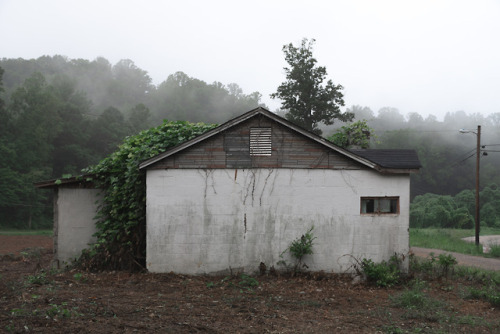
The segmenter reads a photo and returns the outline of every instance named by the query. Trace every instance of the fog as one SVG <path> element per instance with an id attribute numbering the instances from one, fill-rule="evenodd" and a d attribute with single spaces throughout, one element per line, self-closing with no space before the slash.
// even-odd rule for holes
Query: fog
<path id="1" fill-rule="evenodd" d="M 412 1 L 387 0 L 290 1 L 255 1 L 248 3 L 229 1 L 147 1 L 121 0 L 68 2 L 61 0 L 34 1 L 24 0 L 1 0 L 0 5 L 0 23 L 1 57 L 30 59 L 46 55 L 62 55 L 74 59 L 83 58 L 91 61 L 103 56 L 114 65 L 122 59 L 131 59 L 152 78 L 152 84 L 159 85 L 170 75 L 179 71 L 205 82 L 237 83 L 246 94 L 258 91 L 262 94 L 262 101 L 274 112 L 281 104 L 269 97 L 284 79 L 282 45 L 289 43 L 299 43 L 303 37 L 317 39 L 314 53 L 320 65 L 326 66 L 331 80 L 344 86 L 346 106 L 357 105 L 367 106 L 376 112 L 385 107 L 397 108 L 403 116 L 416 111 L 425 119 L 432 114 L 442 121 L 446 113 L 462 110 L 468 113 L 479 113 L 485 116 L 500 111 L 500 100 L 497 96 L 497 88 L 500 77 L 500 45 L 498 41 L 500 5 L 499 1 L 434 0 Z"/>

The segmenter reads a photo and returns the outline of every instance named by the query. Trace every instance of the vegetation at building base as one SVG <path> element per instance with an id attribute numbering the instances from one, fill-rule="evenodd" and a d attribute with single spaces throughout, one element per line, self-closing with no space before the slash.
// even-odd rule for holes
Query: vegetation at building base
<path id="1" fill-rule="evenodd" d="M 402 274 L 400 270 L 401 260 L 397 255 L 393 255 L 389 261 L 383 261 L 379 263 L 376 263 L 370 259 L 364 258 L 360 260 L 357 264 L 357 271 L 363 274 L 367 281 L 367 282 L 372 283 L 380 287 L 390 287 L 399 283 L 403 274 Z"/>
<path id="2" fill-rule="evenodd" d="M 313 249 L 314 241 L 316 238 L 313 233 L 314 226 L 312 226 L 307 232 L 300 237 L 296 239 L 291 242 L 289 247 L 282 252 L 279 256 L 282 259 L 276 264 L 284 266 L 288 271 L 291 266 L 285 261 L 283 255 L 288 251 L 294 259 L 295 262 L 293 266 L 293 273 L 297 273 L 309 267 L 303 262 L 304 256 L 313 254 Z"/>
<path id="3" fill-rule="evenodd" d="M 145 249 L 146 187 L 145 172 L 139 170 L 140 162 L 153 157 L 172 147 L 201 134 L 217 126 L 211 125 L 178 121 L 170 122 L 165 121 L 162 125 L 142 132 L 137 135 L 126 138 L 118 150 L 94 166 L 87 168 L 84 172 L 91 175 L 99 188 L 104 190 L 104 199 L 98 213 L 97 228 L 97 242 L 90 249 L 85 251 L 80 260 L 80 264 L 91 269 L 141 269 L 145 267 Z"/>

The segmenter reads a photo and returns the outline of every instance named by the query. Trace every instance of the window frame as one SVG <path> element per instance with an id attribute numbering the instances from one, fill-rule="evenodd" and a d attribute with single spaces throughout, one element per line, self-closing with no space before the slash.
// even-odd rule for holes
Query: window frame
<path id="1" fill-rule="evenodd" d="M 364 196 L 360 198 L 360 215 L 367 215 L 371 216 L 376 215 L 400 215 L 400 196 Z M 371 201 L 369 200 L 373 200 L 373 212 L 366 212 L 367 208 L 365 204 L 365 210 L 363 210 L 364 206 L 364 202 Z M 389 200 L 389 211 L 381 210 L 380 201 L 383 200 Z M 394 205 L 392 201 L 397 201 Z M 395 211 L 392 211 L 394 207 Z"/>

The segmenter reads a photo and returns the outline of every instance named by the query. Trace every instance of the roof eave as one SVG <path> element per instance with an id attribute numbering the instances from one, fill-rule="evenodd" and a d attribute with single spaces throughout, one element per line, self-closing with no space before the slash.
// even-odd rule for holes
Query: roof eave
<path id="1" fill-rule="evenodd" d="M 420 172 L 419 168 L 391 168 L 379 167 L 379 166 L 375 169 L 381 173 L 386 174 L 415 174 Z"/>
<path id="2" fill-rule="evenodd" d="M 35 187 L 41 189 L 56 188 L 63 185 L 77 184 L 81 184 L 83 183 L 88 184 L 93 183 L 93 180 L 91 179 L 93 175 L 91 174 L 87 174 L 85 175 L 78 176 L 67 178 L 63 178 L 47 180 L 42 181 L 34 183 L 33 184 Z"/>

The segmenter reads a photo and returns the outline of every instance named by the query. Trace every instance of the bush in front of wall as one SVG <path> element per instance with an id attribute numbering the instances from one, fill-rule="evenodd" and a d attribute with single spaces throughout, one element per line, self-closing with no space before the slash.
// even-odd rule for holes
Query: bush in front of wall
<path id="1" fill-rule="evenodd" d="M 297 272 L 303 269 L 308 267 L 303 261 L 304 256 L 313 254 L 313 249 L 314 241 L 316 238 L 313 234 L 314 225 L 308 231 L 299 238 L 293 240 L 288 248 L 280 254 L 280 258 L 283 258 L 283 255 L 288 251 L 292 256 L 295 260 L 295 264 L 293 267 L 293 272 Z M 286 266 L 284 267 L 289 267 L 284 260 L 281 260 L 277 263 Z"/>
<path id="2" fill-rule="evenodd" d="M 399 268 L 400 262 L 399 258 L 394 254 L 388 262 L 384 261 L 377 263 L 374 262 L 370 259 L 363 258 L 359 263 L 361 273 L 365 276 L 367 281 L 376 285 L 380 287 L 390 287 L 400 282 L 401 272 Z"/>

